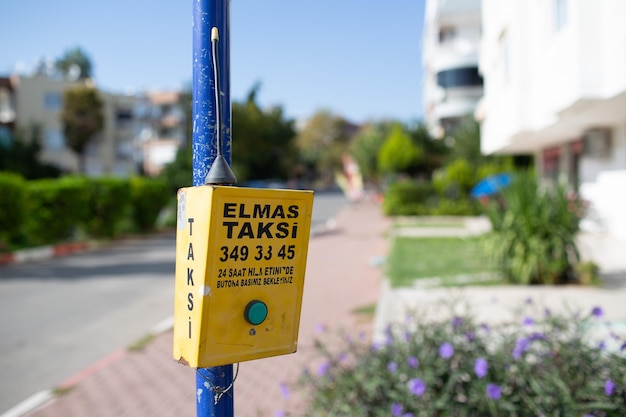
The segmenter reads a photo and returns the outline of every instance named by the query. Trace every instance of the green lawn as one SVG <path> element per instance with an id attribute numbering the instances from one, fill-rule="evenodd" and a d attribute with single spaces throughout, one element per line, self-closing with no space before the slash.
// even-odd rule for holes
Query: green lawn
<path id="1" fill-rule="evenodd" d="M 387 274 L 393 287 L 409 286 L 418 278 L 440 278 L 444 281 L 460 275 L 476 274 L 493 271 L 487 258 L 480 247 L 480 237 L 462 238 L 437 237 L 427 238 L 398 237 L 393 240 L 390 253 L 387 259 Z"/>

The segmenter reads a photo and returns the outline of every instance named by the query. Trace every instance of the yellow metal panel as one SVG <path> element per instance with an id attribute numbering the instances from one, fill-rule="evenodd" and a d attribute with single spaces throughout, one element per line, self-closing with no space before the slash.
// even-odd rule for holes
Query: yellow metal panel
<path id="1" fill-rule="evenodd" d="M 314 192 L 305 191 L 257 189 L 217 186 L 181 188 L 178 194 L 174 343 L 173 358 L 192 367 L 207 367 L 296 352 Z"/>

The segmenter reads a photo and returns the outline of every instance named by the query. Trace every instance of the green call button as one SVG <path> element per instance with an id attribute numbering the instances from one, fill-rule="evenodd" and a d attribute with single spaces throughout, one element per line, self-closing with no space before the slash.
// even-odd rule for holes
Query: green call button
<path id="1" fill-rule="evenodd" d="M 246 321 L 253 325 L 258 325 L 262 323 L 267 317 L 268 312 L 267 305 L 261 301 L 257 300 L 251 300 L 247 305 L 244 311 L 244 317 Z"/>

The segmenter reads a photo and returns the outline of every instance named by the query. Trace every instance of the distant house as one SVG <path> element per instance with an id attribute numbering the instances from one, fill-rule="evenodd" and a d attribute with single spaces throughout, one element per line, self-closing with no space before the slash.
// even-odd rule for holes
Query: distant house
<path id="1" fill-rule="evenodd" d="M 86 148 L 85 174 L 91 176 L 113 175 L 124 177 L 141 173 L 152 176 L 158 175 L 164 166 L 173 160 L 179 147 L 185 142 L 184 117 L 180 92 L 148 92 L 141 94 L 119 94 L 98 90 L 103 101 L 104 125 L 103 129 Z M 66 145 L 60 116 L 63 108 L 63 98 L 65 90 L 85 81 L 69 80 L 41 73 L 31 76 L 0 77 L 0 141 L 15 140 L 15 132 L 20 129 L 28 129 L 36 125 L 41 129 L 42 139 L 41 161 L 57 166 L 65 173 L 77 172 L 79 168 L 78 156 Z"/>
<path id="2" fill-rule="evenodd" d="M 478 69 L 481 19 L 481 0 L 428 0 L 426 4 L 422 56 L 424 71 L 424 118 L 430 132 L 434 137 L 441 138 L 450 135 L 465 117 L 473 115 L 477 104 L 483 93 L 483 81 Z"/>
<path id="3" fill-rule="evenodd" d="M 158 175 L 166 164 L 173 161 L 177 151 L 187 140 L 185 129 L 185 115 L 182 101 L 185 96 L 180 92 L 166 92 L 148 91 L 143 96 L 137 112 L 139 127 L 138 142 L 141 149 L 142 159 L 142 168 L 145 174 L 152 176 Z"/>
<path id="4" fill-rule="evenodd" d="M 483 0 L 482 5 L 482 33 L 480 69 L 485 81 L 483 98 L 477 113 L 481 118 L 481 147 L 485 154 L 534 154 L 538 171 L 544 179 L 566 181 L 590 202 L 590 220 L 584 224 L 598 226 L 620 238 L 626 239 L 626 28 L 626 3 L 622 0 L 589 1 L 585 0 L 552 0 L 538 1 L 516 0 Z"/>
<path id="5" fill-rule="evenodd" d="M 15 130 L 16 108 L 15 90 L 14 89 L 10 77 L 0 77 L 0 145 L 11 142 Z"/>
<path id="6" fill-rule="evenodd" d="M 40 157 L 42 161 L 56 166 L 66 173 L 77 172 L 79 168 L 78 156 L 66 145 L 60 116 L 63 108 L 63 98 L 65 90 L 86 81 L 72 81 L 42 74 L 31 76 L 13 76 L 9 78 L 14 97 L 15 119 L 12 134 L 18 129 L 29 129 L 33 126 L 38 126 L 41 130 L 42 149 Z M 103 102 L 103 110 L 105 122 L 102 132 L 96 136 L 86 149 L 86 174 L 92 176 L 108 175 L 127 176 L 139 172 L 133 151 L 135 136 L 135 122 L 134 109 L 137 98 L 131 95 L 116 94 L 99 91 Z M 0 103 L 2 94 L 0 91 Z"/>

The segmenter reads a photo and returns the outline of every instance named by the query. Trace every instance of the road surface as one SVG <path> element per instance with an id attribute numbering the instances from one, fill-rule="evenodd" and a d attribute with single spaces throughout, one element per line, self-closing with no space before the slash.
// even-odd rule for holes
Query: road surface
<path id="1" fill-rule="evenodd" d="M 175 237 L 173 231 L 144 238 L 127 239 L 116 241 L 106 248 L 65 257 L 19 265 L 0 266 L 0 414 L 37 392 L 57 386 L 117 350 L 125 348 L 145 335 L 156 325 L 173 314 L 175 255 Z M 317 193 L 314 200 L 313 227 L 321 226 L 347 203 L 340 193 Z"/>

